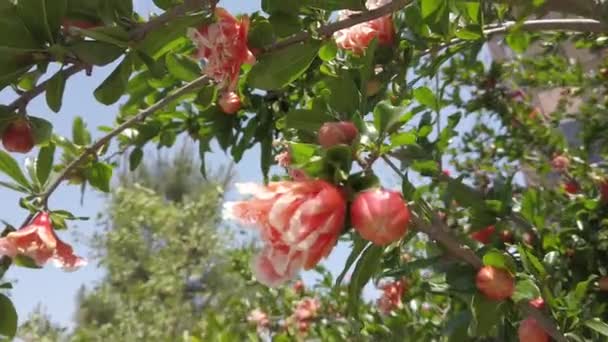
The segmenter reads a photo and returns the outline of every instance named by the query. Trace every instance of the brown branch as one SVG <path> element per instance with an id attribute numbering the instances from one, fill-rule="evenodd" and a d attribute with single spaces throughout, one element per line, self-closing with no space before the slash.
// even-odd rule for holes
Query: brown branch
<path id="1" fill-rule="evenodd" d="M 392 2 L 376 9 L 351 15 L 348 19 L 343 20 L 323 26 L 319 29 L 318 33 L 324 37 L 329 37 L 336 32 L 349 27 L 388 15 L 401 9 L 410 4 L 413 0 L 393 0 Z M 285 39 L 277 41 L 270 45 L 262 49 L 262 52 L 267 52 L 284 48 L 304 41 L 310 38 L 311 34 L 307 32 L 299 32 Z"/>
<path id="2" fill-rule="evenodd" d="M 8 109 L 11 111 L 22 109 L 33 99 L 45 91 L 50 79 L 48 79 L 43 82 L 39 84 L 31 90 L 27 91 L 22 94 L 14 101 L 8 105 Z M 75 64 L 67 68 L 62 71 L 65 80 L 66 79 L 83 70 L 86 69 L 86 66 L 79 64 Z"/>
<path id="3" fill-rule="evenodd" d="M 471 265 L 476 269 L 483 267 L 483 263 L 480 257 L 475 254 L 472 250 L 462 246 L 456 237 L 451 234 L 445 224 L 437 215 L 433 214 L 430 224 L 424 218 L 414 216 L 413 220 L 415 225 L 418 230 L 426 234 L 432 239 L 436 241 L 446 249 L 448 253 Z M 536 320 L 550 336 L 559 342 L 567 342 L 567 340 L 559 330 L 554 321 L 539 310 L 527 303 L 520 303 L 523 312 Z M 404 177 L 399 169 L 387 156 L 381 157 L 393 171 L 403 178 Z"/>

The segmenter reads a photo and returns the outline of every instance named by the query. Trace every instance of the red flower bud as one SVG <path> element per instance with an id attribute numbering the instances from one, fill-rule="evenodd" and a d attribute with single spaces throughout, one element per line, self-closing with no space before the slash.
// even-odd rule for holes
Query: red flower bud
<path id="1" fill-rule="evenodd" d="M 549 336 L 538 323 L 536 320 L 531 317 L 528 317 L 520 323 L 518 330 L 518 336 L 520 342 L 549 342 Z"/>
<path id="2" fill-rule="evenodd" d="M 495 227 L 492 225 L 471 234 L 471 238 L 481 243 L 486 244 L 490 243 L 495 232 Z"/>
<path id="3" fill-rule="evenodd" d="M 576 194 L 580 191 L 580 187 L 578 183 L 575 180 L 571 180 L 563 184 L 563 187 L 566 192 L 570 194 Z"/>
<path id="4" fill-rule="evenodd" d="M 476 285 L 479 291 L 484 294 L 488 298 L 494 300 L 504 300 L 511 297 L 515 289 L 515 282 L 511 274 L 507 270 L 498 268 L 491 266 L 483 266 L 478 272 L 476 278 Z"/>
<path id="5" fill-rule="evenodd" d="M 513 233 L 509 230 L 505 230 L 507 229 L 500 231 L 500 236 L 501 240 L 505 243 L 512 243 L 513 241 Z"/>
<path id="6" fill-rule="evenodd" d="M 17 119 L 9 124 L 4 131 L 2 137 L 2 142 L 5 149 L 10 152 L 27 153 L 34 147 L 34 140 L 32 128 L 29 122 L 25 119 Z"/>
<path id="7" fill-rule="evenodd" d="M 535 235 L 531 233 L 527 232 L 526 232 L 522 234 L 522 240 L 526 245 L 531 246 L 534 244 L 535 239 Z"/>
<path id="8" fill-rule="evenodd" d="M 600 291 L 604 291 L 608 292 L 608 276 L 605 276 L 599 279 L 598 283 Z"/>
<path id="9" fill-rule="evenodd" d="M 600 199 L 605 202 L 608 202 L 608 179 L 604 179 L 599 185 Z"/>
<path id="10" fill-rule="evenodd" d="M 409 210 L 400 193 L 381 189 L 376 189 L 363 192 L 356 197 L 351 207 L 351 221 L 354 227 L 363 238 L 372 242 L 377 245 L 386 245 L 398 240 L 405 235 L 410 218 Z"/>
<path id="11" fill-rule="evenodd" d="M 293 287 L 294 291 L 299 294 L 303 293 L 305 289 L 305 286 L 302 280 L 298 280 L 294 283 Z"/>
<path id="12" fill-rule="evenodd" d="M 359 133 L 355 125 L 351 122 L 342 121 L 340 122 L 329 122 L 324 124 L 319 130 L 318 136 L 319 144 L 325 148 L 328 148 L 336 145 L 343 144 L 350 145 L 357 137 Z"/>
<path id="13" fill-rule="evenodd" d="M 221 95 L 219 101 L 219 105 L 223 112 L 227 114 L 234 114 L 240 110 L 241 106 L 241 101 L 238 95 L 234 92 L 228 92 Z"/>
<path id="14" fill-rule="evenodd" d="M 537 309 L 541 310 L 544 309 L 545 305 L 545 303 L 542 297 L 539 297 L 535 299 L 529 301 L 529 304 L 536 308 Z"/>
<path id="15" fill-rule="evenodd" d="M 79 28 L 82 29 L 90 29 L 95 28 L 100 26 L 100 24 L 98 23 L 93 22 L 85 20 L 75 19 L 63 18 L 62 21 L 62 25 L 64 29 L 66 31 L 73 27 Z"/>
<path id="16" fill-rule="evenodd" d="M 568 157 L 561 155 L 557 155 L 559 156 L 555 156 L 552 160 L 551 163 L 553 170 L 559 172 L 563 172 L 567 170 L 570 164 L 570 161 Z"/>

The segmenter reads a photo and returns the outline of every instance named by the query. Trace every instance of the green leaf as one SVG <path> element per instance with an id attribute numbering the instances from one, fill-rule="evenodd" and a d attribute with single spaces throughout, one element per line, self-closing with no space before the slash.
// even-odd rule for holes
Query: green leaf
<path id="1" fill-rule="evenodd" d="M 116 60 L 124 53 L 125 49 L 116 45 L 104 42 L 96 41 L 81 40 L 68 47 L 68 50 L 75 54 L 79 59 L 88 64 L 100 66 L 104 66 Z"/>
<path id="2" fill-rule="evenodd" d="M 487 266 L 493 266 L 499 268 L 505 269 L 512 273 L 516 273 L 516 266 L 515 262 L 512 257 L 496 249 L 493 249 L 483 255 L 483 264 Z"/>
<path id="3" fill-rule="evenodd" d="M 0 335 L 12 340 L 16 333 L 18 321 L 18 316 L 13 304 L 9 298 L 2 294 L 0 294 Z"/>
<path id="4" fill-rule="evenodd" d="M 319 149 L 318 145 L 311 144 L 297 143 L 290 143 L 290 153 L 293 164 L 303 164 L 309 162 L 312 157 L 316 154 Z"/>
<path id="5" fill-rule="evenodd" d="M 395 130 L 399 128 L 402 122 L 400 120 L 401 116 L 405 113 L 405 108 L 392 106 L 388 101 L 383 101 L 378 103 L 374 109 L 373 116 L 374 114 L 374 125 L 378 132 L 390 132 Z"/>
<path id="6" fill-rule="evenodd" d="M 427 18 L 441 8 L 444 2 L 444 0 L 421 0 L 421 13 L 423 18 Z"/>
<path id="7" fill-rule="evenodd" d="M 530 35 L 526 32 L 522 30 L 516 30 L 509 33 L 505 38 L 509 46 L 517 53 L 524 53 L 527 49 L 530 43 Z"/>
<path id="8" fill-rule="evenodd" d="M 473 320 L 470 326 L 470 332 L 475 336 L 489 336 L 496 325 L 500 322 L 504 313 L 505 305 L 503 301 L 496 301 L 488 299 L 482 294 L 477 293 L 472 297 L 471 308 L 473 315 Z"/>
<path id="9" fill-rule="evenodd" d="M 101 103 L 107 105 L 113 104 L 121 98 L 125 92 L 128 84 L 128 80 L 132 72 L 132 58 L 127 55 L 124 59 L 108 77 L 103 82 L 94 92 L 95 98 Z"/>
<path id="10" fill-rule="evenodd" d="M 129 159 L 129 167 L 130 171 L 134 171 L 140 164 L 143 158 L 143 150 L 140 148 L 135 148 L 131 153 Z"/>
<path id="11" fill-rule="evenodd" d="M 74 120 L 72 130 L 72 139 L 75 145 L 84 146 L 89 145 L 92 141 L 91 136 L 87 129 L 84 121 L 81 117 L 77 116 Z"/>
<path id="12" fill-rule="evenodd" d="M 29 118 L 32 129 L 34 140 L 36 145 L 43 145 L 47 144 L 50 140 L 52 136 L 53 130 L 53 125 L 48 121 L 44 119 L 36 117 L 30 116 Z"/>
<path id="13" fill-rule="evenodd" d="M 331 107 L 337 111 L 350 114 L 354 113 L 359 108 L 360 96 L 359 92 L 354 82 L 348 73 L 344 73 L 338 77 L 327 77 L 325 78 L 315 86 L 317 93 L 321 93 Z"/>
<path id="14" fill-rule="evenodd" d="M 36 160 L 36 174 L 39 181 L 43 186 L 48 179 L 52 169 L 54 158 L 54 154 L 56 148 L 54 144 L 49 144 L 40 149 L 38 156 Z"/>
<path id="15" fill-rule="evenodd" d="M 349 285 L 349 290 L 348 309 L 351 314 L 355 314 L 357 313 L 361 295 L 363 288 L 373 276 L 380 268 L 380 261 L 384 251 L 383 247 L 370 244 L 362 253 L 352 275 L 350 284 Z"/>
<path id="16" fill-rule="evenodd" d="M 14 264 L 20 267 L 28 268 L 33 269 L 41 269 L 42 267 L 37 264 L 32 258 L 24 255 L 17 255 L 13 260 Z"/>
<path id="17" fill-rule="evenodd" d="M 372 244 L 364 240 L 357 235 L 353 239 L 353 246 L 351 252 L 346 261 L 342 271 L 336 279 L 335 285 L 338 286 L 342 284 L 344 278 L 354 262 L 358 259 L 365 247 L 370 246 L 368 245 Z"/>
<path id="18" fill-rule="evenodd" d="M 517 282 L 513 296 L 511 297 L 514 302 L 524 301 L 528 302 L 529 301 L 537 298 L 541 296 L 540 290 L 537 286 L 532 280 L 528 279 L 524 279 Z"/>
<path id="19" fill-rule="evenodd" d="M 38 41 L 54 43 L 54 35 L 48 22 L 47 9 L 47 0 L 19 0 L 17 3 L 17 12 L 28 28 L 33 34 Z M 65 1 L 59 1 L 65 6 Z M 58 25 L 56 29 L 59 29 Z"/>
<path id="20" fill-rule="evenodd" d="M 110 183 L 112 176 L 113 171 L 111 166 L 105 163 L 95 162 L 91 167 L 86 170 L 86 177 L 91 185 L 95 188 L 103 192 L 110 192 Z"/>
<path id="21" fill-rule="evenodd" d="M 248 78 L 249 85 L 255 88 L 266 90 L 271 90 L 283 88 L 300 77 L 308 68 L 317 55 L 320 47 L 320 43 L 315 41 L 311 41 L 300 44 L 297 44 L 265 55 L 254 65 L 249 73 Z"/>
<path id="22" fill-rule="evenodd" d="M 608 336 L 608 324 L 604 322 L 603 322 L 598 318 L 590 320 L 584 322 L 584 325 L 593 330 L 599 333 L 604 336 Z"/>
<path id="23" fill-rule="evenodd" d="M 438 163 L 434 160 L 416 160 L 411 163 L 411 168 L 422 175 L 423 176 L 428 176 L 428 177 L 436 175 L 440 172 Z"/>
<path id="24" fill-rule="evenodd" d="M 63 96 L 66 82 L 63 72 L 60 70 L 52 77 L 49 80 L 46 87 L 46 100 L 48 105 L 50 109 L 57 113 L 61 109 Z"/>
<path id="25" fill-rule="evenodd" d="M 320 49 L 319 52 L 319 56 L 323 61 L 328 62 L 334 60 L 337 54 L 338 50 L 337 46 L 334 40 L 330 40 L 324 44 L 323 45 Z"/>
<path id="26" fill-rule="evenodd" d="M 296 109 L 289 112 L 286 116 L 286 127 L 288 128 L 302 130 L 311 133 L 316 134 L 321 126 L 326 122 L 331 120 L 331 117 L 325 113 L 318 110 L 302 109 Z"/>
<path id="27" fill-rule="evenodd" d="M 440 109 L 437 99 L 433 92 L 427 87 L 419 87 L 414 90 L 413 93 L 414 98 L 421 104 L 436 111 Z"/>
<path id="28" fill-rule="evenodd" d="M 392 134 L 390 138 L 392 147 L 395 147 L 415 144 L 417 140 L 417 136 L 415 132 L 400 132 L 402 133 Z"/>
<path id="29" fill-rule="evenodd" d="M 188 58 L 181 55 L 173 54 L 166 54 L 166 65 L 168 70 L 171 75 L 180 80 L 188 82 L 192 81 L 197 78 L 201 76 L 201 70 L 199 66 L 195 62 Z"/>
<path id="30" fill-rule="evenodd" d="M 0 151 L 0 171 L 4 173 L 20 185 L 28 189 L 31 189 L 31 185 L 23 173 L 21 169 L 15 160 L 7 153 L 1 150 Z"/>

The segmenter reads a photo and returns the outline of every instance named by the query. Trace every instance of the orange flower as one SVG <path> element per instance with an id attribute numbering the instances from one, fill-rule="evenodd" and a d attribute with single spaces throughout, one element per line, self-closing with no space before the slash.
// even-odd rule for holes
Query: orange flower
<path id="1" fill-rule="evenodd" d="M 286 181 L 270 183 L 267 187 L 254 184 L 236 184 L 240 193 L 253 195 L 252 199 L 246 201 L 226 203 L 224 207 L 224 217 L 236 219 L 242 223 L 256 225 L 266 246 L 253 262 L 254 273 L 259 281 L 270 286 L 276 286 L 294 277 L 301 268 L 311 269 L 333 249 L 343 228 L 346 209 L 346 202 L 340 190 L 331 184 L 320 180 L 307 180 L 298 182 Z"/>
<path id="2" fill-rule="evenodd" d="M 371 20 L 339 31 L 334 34 L 336 44 L 342 49 L 351 51 L 356 54 L 362 54 L 374 38 L 378 39 L 379 44 L 388 45 L 392 44 L 394 40 L 395 32 L 391 15 L 388 15 L 383 17 Z M 370 11 L 391 2 L 387 0 L 368 0 L 365 5 Z M 356 13 L 351 11 L 341 11 L 338 19 L 343 20 Z"/>
<path id="3" fill-rule="evenodd" d="M 26 256 L 32 259 L 39 266 L 43 266 L 51 259 L 56 266 L 68 271 L 73 271 L 86 264 L 85 260 L 75 255 L 71 246 L 58 239 L 51 225 L 49 214 L 44 211 L 36 216 L 30 224 L 14 232 L 8 234 L 6 237 L 0 238 L 0 255 L 13 258 L 19 255 Z"/>
<path id="4" fill-rule="evenodd" d="M 218 21 L 209 25 L 203 26 L 198 29 L 190 29 L 188 34 L 198 48 L 197 56 L 205 61 L 204 73 L 219 83 L 221 87 L 225 87 L 230 91 L 235 91 L 242 64 L 251 64 L 255 63 L 255 57 L 249 49 L 247 45 L 247 39 L 249 28 L 249 21 L 248 17 L 244 17 L 237 19 L 224 9 L 219 7 L 214 11 Z"/>

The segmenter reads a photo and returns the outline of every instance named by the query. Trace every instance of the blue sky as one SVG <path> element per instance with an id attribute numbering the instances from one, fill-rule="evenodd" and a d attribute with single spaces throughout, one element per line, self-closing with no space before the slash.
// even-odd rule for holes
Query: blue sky
<path id="1" fill-rule="evenodd" d="M 83 206 L 80 202 L 80 191 L 78 187 L 63 185 L 50 200 L 50 208 L 68 210 L 79 216 L 88 216 L 92 220 L 72 223 L 68 232 L 59 233 L 61 238 L 73 244 L 76 252 L 89 258 L 91 264 L 73 273 L 66 273 L 57 269 L 50 265 L 40 270 L 35 270 L 13 267 L 7 273 L 5 278 L 14 282 L 14 288 L 10 293 L 19 314 L 20 322 L 24 321 L 32 310 L 40 303 L 51 316 L 53 321 L 65 326 L 72 326 L 72 320 L 75 310 L 75 297 L 78 290 L 83 284 L 91 288 L 103 275 L 103 270 L 99 268 L 86 244 L 87 239 L 98 229 L 95 220 L 97 214 L 103 210 L 106 203 L 104 195 L 90 190 L 85 193 Z M 47 108 L 44 96 L 39 97 L 29 104 L 28 113 L 32 115 L 46 118 L 54 123 L 55 133 L 66 136 L 71 136 L 72 123 L 74 116 L 83 116 L 94 136 L 100 136 L 96 128 L 103 125 L 111 125 L 118 110 L 118 106 L 105 106 L 98 103 L 93 96 L 93 91 L 113 69 L 114 64 L 103 68 L 96 68 L 90 77 L 80 74 L 70 78 L 67 85 L 61 112 L 56 114 Z M 20 225 L 27 213 L 17 205 L 19 195 L 1 187 L 0 206 L 5 209 L 0 218 L 14 225 Z M 247 153 L 236 169 L 238 181 L 261 181 L 261 175 L 259 171 L 259 155 L 255 150 Z M 220 5 L 233 13 L 249 13 L 259 8 L 259 1 L 222 0 Z M 327 260 L 326 264 L 333 272 L 340 271 L 348 252 L 347 246 L 339 245 Z M 157 11 L 151 0 L 134 0 L 136 9 L 142 16 Z M 222 153 L 214 153 L 208 162 L 212 167 L 230 163 L 230 158 Z M 16 97 L 10 90 L 0 91 L 0 103 L 8 103 Z M 309 283 L 314 277 L 310 272 L 303 276 Z M 35 156 L 35 150 L 28 156 Z"/>

